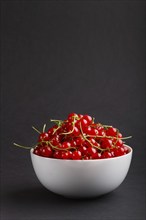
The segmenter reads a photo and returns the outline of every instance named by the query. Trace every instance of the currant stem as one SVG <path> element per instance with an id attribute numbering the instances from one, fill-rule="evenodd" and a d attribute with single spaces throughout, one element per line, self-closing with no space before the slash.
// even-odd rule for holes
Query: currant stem
<path id="1" fill-rule="evenodd" d="M 111 127 L 113 126 L 108 125 L 102 125 L 104 127 L 108 127 L 106 128 Z"/>
<path id="2" fill-rule="evenodd" d="M 41 132 L 33 126 L 32 127 L 37 133 L 41 134 Z"/>
<path id="3" fill-rule="evenodd" d="M 58 126 L 55 130 L 54 128 L 53 134 L 53 136 L 60 127 L 58 124 Z"/>
<path id="4" fill-rule="evenodd" d="M 46 143 L 48 146 L 48 144 L 54 149 L 61 150 L 65 150 L 66 151 L 70 149 L 77 149 L 75 147 L 71 147 L 63 149 L 53 145 L 52 144 L 50 141 L 43 141 L 36 144 Z"/>
<path id="5" fill-rule="evenodd" d="M 63 121 L 62 120 L 50 119 L 51 122 L 54 122 L 58 124 L 59 122 L 63 123 Z"/>
<path id="6" fill-rule="evenodd" d="M 46 128 L 46 124 L 44 124 L 43 129 L 43 133 L 44 133 Z"/>
<path id="7" fill-rule="evenodd" d="M 85 135 L 87 136 L 83 135 L 86 137 L 93 137 L 97 138 L 95 137 L 100 138 L 105 138 L 114 139 L 112 138 L 116 139 L 120 139 L 125 140 L 123 139 L 128 139 L 132 138 L 132 136 L 124 137 L 121 138 L 117 137 L 108 136 L 104 135 L 106 136 L 93 135 Z"/>
<path id="8" fill-rule="evenodd" d="M 27 149 L 31 149 L 32 147 L 25 146 L 17 144 L 18 143 L 13 143 L 13 145 L 14 145 L 21 148 Z"/>

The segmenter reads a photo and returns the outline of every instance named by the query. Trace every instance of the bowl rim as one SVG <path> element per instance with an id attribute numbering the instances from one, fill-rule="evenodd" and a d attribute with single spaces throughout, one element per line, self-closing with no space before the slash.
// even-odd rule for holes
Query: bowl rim
<path id="1" fill-rule="evenodd" d="M 76 160 L 66 159 L 50 158 L 37 155 L 33 153 L 33 149 L 35 148 L 31 148 L 30 150 L 30 154 L 34 157 L 39 158 L 45 159 L 43 160 L 58 161 L 65 161 L 78 162 L 76 161 L 80 162 L 78 161 L 82 162 L 81 161 L 86 163 L 90 161 L 90 162 L 92 161 L 96 162 L 94 161 L 100 161 L 115 160 L 120 158 L 129 157 L 127 156 L 132 155 L 133 151 L 132 147 L 129 147 L 131 146 L 125 144 L 126 147 L 128 147 L 129 152 L 126 154 L 120 156 L 109 158 L 96 159 L 84 160 Z"/>

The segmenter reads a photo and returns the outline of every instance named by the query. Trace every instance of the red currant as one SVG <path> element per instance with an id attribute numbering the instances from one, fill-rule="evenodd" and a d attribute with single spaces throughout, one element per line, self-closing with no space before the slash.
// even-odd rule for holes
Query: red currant
<path id="1" fill-rule="evenodd" d="M 71 159 L 72 157 L 72 152 L 70 151 L 63 151 L 62 154 L 62 159 Z"/>
<path id="2" fill-rule="evenodd" d="M 75 126 L 72 133 L 74 136 L 79 136 L 80 134 L 80 129 L 79 131 L 78 127 Z"/>
<path id="3" fill-rule="evenodd" d="M 92 122 L 92 117 L 88 115 L 84 115 L 83 117 L 88 123 L 89 126 Z"/>
<path id="4" fill-rule="evenodd" d="M 60 159 L 62 158 L 62 152 L 60 150 L 56 150 L 53 154 L 53 158 Z"/>
<path id="5" fill-rule="evenodd" d="M 41 155 L 41 153 L 40 148 L 42 148 L 37 146 L 33 151 L 33 153 L 39 156 Z"/>
<path id="6" fill-rule="evenodd" d="M 39 137 L 38 142 L 47 141 L 49 141 L 49 134 L 46 132 L 42 133 L 39 135 Z"/>
<path id="7" fill-rule="evenodd" d="M 51 139 L 51 144 L 55 146 L 57 146 L 60 142 L 60 137 L 57 135 L 55 136 Z"/>
<path id="8" fill-rule="evenodd" d="M 77 137 L 75 140 L 77 146 L 78 144 L 78 146 L 83 144 L 84 142 L 84 138 L 81 136 Z"/>
<path id="9" fill-rule="evenodd" d="M 93 155 L 97 153 L 97 152 L 96 148 L 92 147 L 88 147 L 88 151 L 87 149 L 88 154 L 92 156 Z"/>
<path id="10" fill-rule="evenodd" d="M 76 147 L 77 143 L 76 144 L 76 140 L 73 139 L 70 141 L 71 147 Z"/>
<path id="11" fill-rule="evenodd" d="M 87 155 L 87 151 L 88 153 L 87 149 L 89 149 L 85 146 L 83 145 L 78 148 L 78 149 L 82 154 L 83 155 Z"/>
<path id="12" fill-rule="evenodd" d="M 72 159 L 75 160 L 80 160 L 82 157 L 82 155 L 80 151 L 79 150 L 75 150 L 72 154 Z"/>
<path id="13" fill-rule="evenodd" d="M 86 119 L 82 118 L 81 119 L 80 121 L 82 129 L 86 126 L 88 125 L 88 121 Z"/>
<path id="14" fill-rule="evenodd" d="M 105 138 L 101 141 L 101 148 L 107 149 L 105 148 L 111 148 L 112 146 L 112 140 Z"/>
<path id="15" fill-rule="evenodd" d="M 117 129 L 113 127 L 109 127 L 106 132 L 106 135 L 109 136 L 117 136 Z"/>
<path id="16" fill-rule="evenodd" d="M 84 116 L 82 114 L 78 114 L 78 118 L 80 119 Z"/>
<path id="17" fill-rule="evenodd" d="M 117 139 L 119 140 L 116 140 L 115 144 L 117 147 L 121 147 L 123 145 L 123 141 L 121 139 Z"/>
<path id="18" fill-rule="evenodd" d="M 78 118 L 78 114 L 74 113 L 70 113 L 68 116 L 68 121 L 70 122 L 75 121 L 73 120 Z"/>
<path id="19" fill-rule="evenodd" d="M 118 133 L 118 138 L 122 138 L 122 134 L 120 133 Z"/>
<path id="20" fill-rule="evenodd" d="M 110 152 L 106 151 L 105 150 L 102 154 L 101 158 L 103 159 L 106 158 L 111 158 L 112 156 L 112 154 Z"/>
<path id="21" fill-rule="evenodd" d="M 124 151 L 127 155 L 128 152 L 128 149 L 126 145 L 123 145 Z"/>
<path id="22" fill-rule="evenodd" d="M 41 156 L 46 157 L 52 157 L 53 153 L 52 149 L 50 149 L 52 148 L 48 146 L 44 146 L 41 151 Z"/>
<path id="23" fill-rule="evenodd" d="M 125 154 L 125 151 L 123 147 L 117 147 L 119 148 L 115 148 L 113 149 L 114 153 L 115 158 L 116 157 L 121 156 Z"/>
<path id="24" fill-rule="evenodd" d="M 71 147 L 71 143 L 67 141 L 66 141 L 62 143 L 62 149 L 67 149 Z"/>

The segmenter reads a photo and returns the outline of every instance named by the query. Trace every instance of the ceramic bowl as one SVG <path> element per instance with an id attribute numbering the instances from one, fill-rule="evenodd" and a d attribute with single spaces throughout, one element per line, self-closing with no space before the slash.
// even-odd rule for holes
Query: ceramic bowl
<path id="1" fill-rule="evenodd" d="M 132 148 L 126 145 L 129 152 L 125 155 L 117 157 L 104 159 L 86 160 L 68 160 L 48 158 L 43 157 L 33 154 L 33 148 L 30 152 L 33 166 L 37 177 L 44 187 L 53 192 L 66 197 L 77 198 L 86 198 L 99 196 L 110 192 L 114 190 L 122 183 L 126 176 L 128 172 L 130 165 L 132 157 L 132 152 L 133 152 Z"/>

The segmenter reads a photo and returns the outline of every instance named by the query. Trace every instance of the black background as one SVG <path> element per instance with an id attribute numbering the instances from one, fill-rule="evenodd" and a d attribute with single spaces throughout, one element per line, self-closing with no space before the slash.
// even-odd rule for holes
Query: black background
<path id="1" fill-rule="evenodd" d="M 1 220 L 49 220 L 67 219 L 72 220 L 76 219 L 123 220 L 145 220 L 145 214 L 145 143 L 145 58 L 145 1 L 139 1 L 21 1 L 2 1 L 2 10 L 1 41 L 2 63 L 1 104 L 2 108 L 1 115 L 1 129 L 2 133 L 1 144 L 1 195 Z M 133 139 L 126 141 L 134 150 L 132 163 L 127 177 L 120 187 L 112 193 L 99 198 L 88 200 L 77 200 L 67 199 L 52 193 L 43 188 L 36 178 L 31 164 L 29 152 L 15 147 L 11 144 L 15 142 L 26 145 L 32 145 L 37 140 L 37 135 L 31 128 L 32 124 L 41 130 L 44 123 L 49 125 L 49 118 L 65 119 L 70 112 L 85 113 L 95 117 L 97 121 L 107 124 L 111 124 L 120 129 L 124 136 L 133 135 Z"/>

